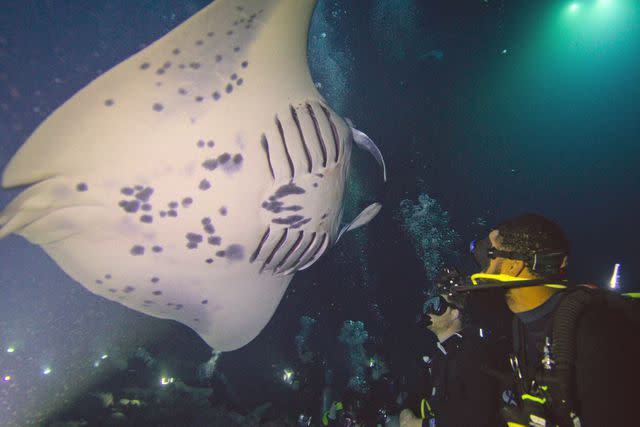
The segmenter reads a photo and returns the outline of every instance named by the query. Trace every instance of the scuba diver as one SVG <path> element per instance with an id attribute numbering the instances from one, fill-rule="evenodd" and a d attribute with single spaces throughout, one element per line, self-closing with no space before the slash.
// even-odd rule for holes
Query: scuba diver
<path id="1" fill-rule="evenodd" d="M 418 361 L 420 365 L 417 383 L 406 402 L 410 407 L 400 412 L 400 427 L 441 426 L 492 426 L 497 424 L 499 408 L 498 387 L 497 380 L 489 375 L 491 352 L 487 341 L 469 324 L 468 307 L 470 302 L 467 294 L 453 294 L 449 292 L 450 278 L 460 276 L 454 269 L 445 269 L 436 283 L 434 290 L 423 306 L 421 321 L 423 326 L 437 336 L 437 348 L 432 356 L 420 355 Z"/>
<path id="2" fill-rule="evenodd" d="M 483 271 L 470 277 L 471 283 L 459 283 L 456 292 L 494 288 L 503 289 L 509 309 L 515 314 L 513 322 L 513 353 L 510 358 L 517 405 L 503 408 L 502 415 L 509 426 L 583 426 L 631 425 L 636 417 L 634 406 L 640 375 L 634 365 L 640 360 L 640 350 L 638 305 L 618 294 L 590 285 L 570 286 L 566 280 L 569 250 L 569 244 L 562 229 L 555 223 L 540 215 L 525 214 L 506 221 L 495 227 L 484 240 L 472 242 L 471 253 Z"/>

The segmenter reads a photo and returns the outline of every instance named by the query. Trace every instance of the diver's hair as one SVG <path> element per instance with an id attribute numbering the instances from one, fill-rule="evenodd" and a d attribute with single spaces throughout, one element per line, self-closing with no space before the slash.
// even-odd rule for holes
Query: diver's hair
<path id="1" fill-rule="evenodd" d="M 569 256 L 569 242 L 564 232 L 558 224 L 543 216 L 536 214 L 529 213 L 512 218 L 503 222 L 494 228 L 498 231 L 501 245 L 507 250 L 522 253 L 561 253 Z M 563 268 L 555 276 L 563 276 L 567 273 Z"/>

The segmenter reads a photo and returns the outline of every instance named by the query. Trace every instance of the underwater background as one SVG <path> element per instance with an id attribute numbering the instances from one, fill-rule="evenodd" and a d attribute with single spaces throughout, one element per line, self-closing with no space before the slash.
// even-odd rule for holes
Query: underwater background
<path id="1" fill-rule="evenodd" d="M 366 155 L 355 152 L 344 219 L 349 219 L 374 199 L 383 201 L 382 213 L 369 225 L 347 235 L 311 268 L 296 275 L 271 321 L 257 339 L 242 349 L 212 358 L 211 349 L 190 329 L 175 322 L 151 318 L 91 294 L 66 276 L 40 249 L 13 235 L 0 241 L 0 425 L 46 425 L 55 421 L 88 419 L 75 403 L 101 392 L 112 392 L 118 405 L 118 391 L 132 385 L 147 390 L 174 379 L 190 387 L 204 387 L 215 372 L 230 398 L 246 411 L 269 401 L 275 413 L 286 413 L 296 393 L 297 369 L 311 353 L 332 368 L 338 381 L 355 388 L 367 386 L 362 365 L 374 357 L 396 376 L 410 375 L 404 362 L 428 339 L 415 332 L 415 318 L 439 268 L 453 263 L 468 273 L 474 272 L 467 253 L 469 240 L 485 236 L 493 224 L 519 213 L 538 212 L 555 220 L 565 229 L 571 242 L 570 277 L 575 282 L 592 282 L 608 288 L 615 264 L 619 264 L 619 289 L 640 292 L 640 260 L 638 223 L 640 172 L 640 2 L 629 0 L 536 1 L 478 0 L 455 1 L 405 0 L 318 1 L 309 36 L 309 63 L 315 83 L 335 111 L 350 119 L 376 142 L 386 159 L 389 181 L 383 187 L 378 169 Z M 208 1 L 0 0 L 0 168 L 4 167 L 23 142 L 51 112 L 97 76 L 154 41 L 207 5 Z M 172 417 L 183 417 L 184 425 L 198 425 L 191 401 L 174 401 Z M 110 420 L 128 426 L 138 409 L 120 407 L 124 418 Z M 4 207 L 20 189 L 0 190 L 0 207 Z M 281 378 L 289 368 L 294 379 Z"/>

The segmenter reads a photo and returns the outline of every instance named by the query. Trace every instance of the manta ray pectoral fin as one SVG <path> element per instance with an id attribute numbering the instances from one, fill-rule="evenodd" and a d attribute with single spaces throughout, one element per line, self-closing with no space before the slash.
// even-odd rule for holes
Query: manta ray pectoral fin
<path id="1" fill-rule="evenodd" d="M 363 132 L 355 128 L 350 120 L 347 120 L 347 122 L 351 128 L 353 140 L 358 147 L 371 153 L 377 162 L 383 169 L 383 178 L 386 183 L 387 177 L 386 170 L 386 166 L 381 152 L 372 140 Z"/>
<path id="2" fill-rule="evenodd" d="M 371 221 L 379 212 L 381 210 L 382 204 L 378 202 L 376 202 L 366 207 L 350 224 L 343 227 L 340 231 L 336 240 L 336 242 L 340 239 L 343 234 L 349 231 L 351 231 L 365 225 Z"/>

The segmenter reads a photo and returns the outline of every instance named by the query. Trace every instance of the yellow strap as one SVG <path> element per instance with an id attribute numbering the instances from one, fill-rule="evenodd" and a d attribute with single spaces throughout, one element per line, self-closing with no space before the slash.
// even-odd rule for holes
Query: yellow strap
<path id="1" fill-rule="evenodd" d="M 426 398 L 423 398 L 421 402 L 421 418 L 424 419 L 428 417 L 426 416 L 432 416 L 433 412 L 431 408 L 429 403 Z"/>
<path id="2" fill-rule="evenodd" d="M 523 394 L 522 397 L 523 400 L 531 400 L 541 404 L 545 404 L 546 402 L 546 398 L 541 398 L 528 394 Z"/>
<path id="3" fill-rule="evenodd" d="M 527 427 L 526 425 L 514 422 L 507 422 L 507 426 L 510 427 Z"/>
<path id="4" fill-rule="evenodd" d="M 342 410 L 343 408 L 343 403 L 341 402 L 337 402 L 336 405 L 336 409 L 338 410 Z"/>
<path id="5" fill-rule="evenodd" d="M 478 273 L 470 276 L 473 285 L 479 285 L 477 279 L 485 279 L 496 280 L 502 282 L 527 281 L 532 279 L 526 278 L 512 276 L 505 274 L 494 274 L 482 273 Z M 543 285 L 545 286 L 554 288 L 565 289 L 567 285 L 548 283 Z"/>
<path id="6" fill-rule="evenodd" d="M 621 295 L 623 296 L 633 298 L 640 298 L 640 292 L 635 292 L 637 293 L 631 292 L 633 293 L 625 293 Z"/>

